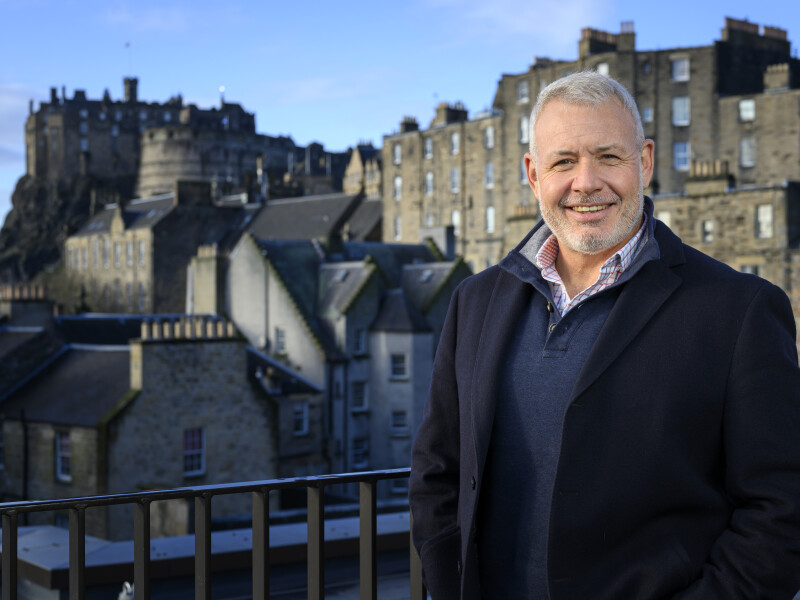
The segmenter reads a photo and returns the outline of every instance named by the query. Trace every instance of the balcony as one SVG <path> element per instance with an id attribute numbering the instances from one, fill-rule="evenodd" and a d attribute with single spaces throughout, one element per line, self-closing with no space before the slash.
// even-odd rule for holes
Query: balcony
<path id="1" fill-rule="evenodd" d="M 20 565 L 26 578 L 32 569 L 19 558 L 19 517 L 26 514 L 46 512 L 67 511 L 69 515 L 68 554 L 68 587 L 70 600 L 86 599 L 87 581 L 85 515 L 86 509 L 132 504 L 134 525 L 133 554 L 133 581 L 136 600 L 149 600 L 151 596 L 151 567 L 159 558 L 153 556 L 150 533 L 150 507 L 153 502 L 175 500 L 194 501 L 194 540 L 193 557 L 194 599 L 210 600 L 212 596 L 212 573 L 216 570 L 214 560 L 224 558 L 212 552 L 211 508 L 214 497 L 236 494 L 250 494 L 252 498 L 252 535 L 239 537 L 253 542 L 226 557 L 251 568 L 253 599 L 270 598 L 270 564 L 276 562 L 270 551 L 270 520 L 269 493 L 273 491 L 305 488 L 307 498 L 307 510 L 305 546 L 307 599 L 317 600 L 325 597 L 325 555 L 334 547 L 333 540 L 325 541 L 326 520 L 324 494 L 326 487 L 341 484 L 357 484 L 359 489 L 358 530 L 359 599 L 365 600 L 378 598 L 378 516 L 376 490 L 378 481 L 407 478 L 410 470 L 405 468 L 378 471 L 178 488 L 167 490 L 54 500 L 18 502 L 0 504 L 2 526 L 2 600 L 17 600 Z M 409 553 L 409 600 L 424 600 L 427 595 L 421 580 L 421 565 L 412 544 L 408 543 Z M 410 539 L 403 528 L 405 541 Z"/>

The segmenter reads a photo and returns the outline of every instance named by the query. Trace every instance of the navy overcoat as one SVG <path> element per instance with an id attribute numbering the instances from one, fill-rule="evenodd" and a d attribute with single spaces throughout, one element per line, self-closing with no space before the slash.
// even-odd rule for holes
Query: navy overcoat
<path id="1" fill-rule="evenodd" d="M 800 586 L 800 383 L 792 308 L 784 292 L 764 279 L 738 272 L 683 244 L 662 222 L 654 230 L 662 257 L 645 264 L 623 288 L 576 382 L 566 414 L 549 521 L 547 570 L 551 600 L 757 599 L 790 599 Z M 414 445 L 410 489 L 414 540 L 421 557 L 425 579 L 433 600 L 480 599 L 476 530 L 483 477 L 505 352 L 518 321 L 536 290 L 496 266 L 466 279 L 454 293 L 437 352 L 430 394 Z M 503 485 L 513 495 L 514 480 Z"/>

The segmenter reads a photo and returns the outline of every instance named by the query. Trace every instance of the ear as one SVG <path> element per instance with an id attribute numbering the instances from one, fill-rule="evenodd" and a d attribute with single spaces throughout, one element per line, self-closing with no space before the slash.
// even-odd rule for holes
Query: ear
<path id="1" fill-rule="evenodd" d="M 643 146 L 641 154 L 641 169 L 643 188 L 647 188 L 649 185 L 652 177 L 654 166 L 654 141 L 650 139 L 646 139 Z"/>
<path id="2" fill-rule="evenodd" d="M 539 184 L 535 161 L 529 152 L 524 155 L 524 161 L 526 173 L 529 185 L 533 191 L 537 199 L 539 198 Z"/>

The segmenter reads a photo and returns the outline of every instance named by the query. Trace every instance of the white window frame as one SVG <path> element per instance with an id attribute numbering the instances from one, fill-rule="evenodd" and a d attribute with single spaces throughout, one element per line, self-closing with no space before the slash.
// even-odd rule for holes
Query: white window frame
<path id="1" fill-rule="evenodd" d="M 707 244 L 714 242 L 714 221 L 710 219 L 706 219 L 701 222 L 701 239 L 702 243 Z"/>
<path id="2" fill-rule="evenodd" d="M 493 125 L 490 125 L 485 128 L 484 133 L 484 146 L 486 149 L 490 149 L 494 148 L 495 144 L 495 131 Z"/>
<path id="3" fill-rule="evenodd" d="M 433 139 L 429 137 L 424 138 L 424 158 L 429 159 L 433 158 Z"/>
<path id="4" fill-rule="evenodd" d="M 292 409 L 292 432 L 295 437 L 307 436 L 309 432 L 309 404 L 307 401 L 293 402 Z"/>
<path id="5" fill-rule="evenodd" d="M 205 475 L 206 471 L 206 432 L 204 427 L 195 427 L 183 429 L 183 477 L 193 477 Z M 200 444 L 194 444 L 197 440 Z"/>
<path id="6" fill-rule="evenodd" d="M 390 379 L 395 380 L 405 380 L 409 378 L 408 356 L 406 353 L 396 352 L 390 354 L 389 361 Z"/>
<path id="7" fill-rule="evenodd" d="M 139 243 L 139 265 L 144 267 L 145 263 L 146 249 L 146 245 L 144 240 L 140 240 Z"/>
<path id="8" fill-rule="evenodd" d="M 674 82 L 684 82 L 690 80 L 690 59 L 687 57 L 676 57 L 671 60 L 671 80 Z"/>
<path id="9" fill-rule="evenodd" d="M 400 201 L 402 197 L 402 178 L 400 175 L 396 175 L 393 180 L 393 199 L 396 201 Z"/>
<path id="10" fill-rule="evenodd" d="M 450 155 L 458 155 L 460 152 L 460 136 L 459 132 L 452 132 L 450 135 Z"/>
<path id="11" fill-rule="evenodd" d="M 61 482 L 72 482 L 72 470 L 71 465 L 72 461 L 71 442 L 70 431 L 56 431 L 55 436 L 55 475 L 57 480 Z"/>
<path id="12" fill-rule="evenodd" d="M 671 228 L 671 214 L 669 211 L 663 210 L 661 211 L 656 211 L 656 219 L 660 221 L 666 225 L 666 226 Z"/>
<path id="13" fill-rule="evenodd" d="M 402 434 L 400 435 L 408 434 L 409 430 L 408 417 L 408 412 L 404 410 L 392 410 L 390 417 L 390 426 L 393 434 Z"/>
<path id="14" fill-rule="evenodd" d="M 673 168 L 677 171 L 688 171 L 690 166 L 691 158 L 691 146 L 690 142 L 675 142 L 673 145 Z"/>
<path id="15" fill-rule="evenodd" d="M 741 139 L 740 138 L 739 149 L 739 165 L 743 168 L 750 168 L 756 166 L 756 142 L 755 137 L 746 137 Z"/>
<path id="16" fill-rule="evenodd" d="M 687 96 L 672 97 L 672 126 L 688 126 L 691 122 L 691 109 L 690 98 Z"/>
<path id="17" fill-rule="evenodd" d="M 277 354 L 282 354 L 286 352 L 286 332 L 283 328 L 276 326 L 274 329 L 274 352 Z"/>
<path id="18" fill-rule="evenodd" d="M 451 223 L 453 227 L 454 231 L 454 236 L 460 236 L 461 231 L 461 227 L 460 212 L 457 208 L 451 211 Z"/>
<path id="19" fill-rule="evenodd" d="M 653 107 L 644 107 L 642 110 L 642 119 L 643 123 L 649 123 L 653 122 Z"/>
<path id="20" fill-rule="evenodd" d="M 133 241 L 129 239 L 126 243 L 126 262 L 129 267 L 133 266 L 134 258 L 133 253 L 134 255 Z"/>
<path id="21" fill-rule="evenodd" d="M 458 193 L 460 188 L 460 175 L 458 167 L 452 167 L 450 171 L 450 189 L 451 193 Z"/>
<path id="22" fill-rule="evenodd" d="M 494 233 L 496 224 L 495 223 L 495 208 L 492 206 L 487 206 L 485 213 L 485 229 L 486 233 Z"/>
<path id="23" fill-rule="evenodd" d="M 397 241 L 402 239 L 402 220 L 399 216 L 394 218 L 393 223 L 393 240 Z"/>
<path id="24" fill-rule="evenodd" d="M 609 64 L 606 62 L 601 62 L 596 65 L 596 71 L 597 73 L 607 77 L 609 76 Z"/>
<path id="25" fill-rule="evenodd" d="M 434 175 L 432 171 L 427 171 L 425 175 L 425 184 L 424 193 L 428 196 L 433 195 L 434 189 Z"/>
<path id="26" fill-rule="evenodd" d="M 774 232 L 774 210 L 772 204 L 760 204 L 756 206 L 756 230 L 755 232 L 756 238 L 763 239 L 773 238 Z"/>
<path id="27" fill-rule="evenodd" d="M 114 264 L 115 268 L 119 268 L 121 265 L 121 246 L 119 242 L 114 242 Z"/>
<path id="28" fill-rule="evenodd" d="M 352 453 L 352 468 L 357 469 L 366 469 L 369 464 L 369 441 L 365 438 L 354 438 L 351 443 Z"/>
<path id="29" fill-rule="evenodd" d="M 529 131 L 530 123 L 529 116 L 525 115 L 521 115 L 519 122 L 519 139 L 520 143 L 524 144 L 528 144 L 530 139 L 530 129 Z"/>
<path id="30" fill-rule="evenodd" d="M 526 80 L 522 80 L 517 82 L 517 102 L 521 104 L 522 103 L 528 103 L 530 100 L 530 83 Z"/>
<path id="31" fill-rule="evenodd" d="M 353 345 L 353 353 L 357 355 L 362 355 L 367 353 L 368 346 L 367 337 L 367 331 L 363 328 L 355 328 L 354 332 Z"/>
<path id="32" fill-rule="evenodd" d="M 368 410 L 369 404 L 368 385 L 366 381 L 351 381 L 351 396 L 350 409 L 354 412 L 362 412 Z"/>
<path id="33" fill-rule="evenodd" d="M 395 143 L 393 146 L 393 164 L 398 165 L 402 164 L 402 147 L 400 143 Z"/>
<path id="34" fill-rule="evenodd" d="M 492 162 L 485 163 L 484 176 L 484 182 L 485 188 L 489 189 L 494 188 L 495 183 L 494 180 L 494 168 Z"/>
<path id="35" fill-rule="evenodd" d="M 744 273 L 752 274 L 757 276 L 761 276 L 761 265 L 755 264 L 742 264 L 740 270 L 743 274 Z"/>
<path id="36" fill-rule="evenodd" d="M 756 104 L 755 99 L 749 98 L 751 99 L 743 99 L 738 102 L 738 114 L 740 122 L 751 122 L 755 120 L 756 116 Z"/>

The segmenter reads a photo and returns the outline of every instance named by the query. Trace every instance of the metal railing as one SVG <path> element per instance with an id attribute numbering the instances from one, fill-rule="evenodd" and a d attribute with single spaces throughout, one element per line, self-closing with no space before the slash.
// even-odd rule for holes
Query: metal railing
<path id="1" fill-rule="evenodd" d="M 270 590 L 269 491 L 307 488 L 307 579 L 309 600 L 322 600 L 324 596 L 325 573 L 324 538 L 324 491 L 327 485 L 357 483 L 359 487 L 359 563 L 361 600 L 377 600 L 377 483 L 382 480 L 407 478 L 410 470 L 403 468 L 377 471 L 177 488 L 169 490 L 39 501 L 17 502 L 0 504 L 2 523 L 2 600 L 16 600 L 18 577 L 18 517 L 22 514 L 68 510 L 69 516 L 69 600 L 85 599 L 86 576 L 85 543 L 85 512 L 87 508 L 121 505 L 134 505 L 134 587 L 136 600 L 149 600 L 151 595 L 150 557 L 150 504 L 156 501 L 185 499 L 194 500 L 195 551 L 194 556 L 195 600 L 211 600 L 211 501 L 216 496 L 247 493 L 252 494 L 252 586 L 254 599 L 268 599 Z M 427 596 L 421 577 L 421 567 L 414 546 L 410 543 L 410 600 L 424 600 Z"/>

